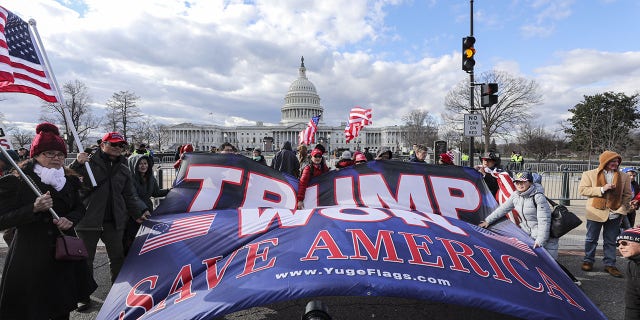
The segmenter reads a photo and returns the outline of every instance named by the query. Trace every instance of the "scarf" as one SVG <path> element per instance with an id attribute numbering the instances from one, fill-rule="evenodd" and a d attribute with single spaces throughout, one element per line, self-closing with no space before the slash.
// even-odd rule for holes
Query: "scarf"
<path id="1" fill-rule="evenodd" d="M 612 182 L 616 187 L 605 192 L 604 197 L 599 197 L 593 198 L 592 206 L 597 209 L 603 210 L 606 208 L 608 208 L 615 211 L 621 206 L 622 202 L 622 195 L 623 185 L 619 183 L 620 179 L 620 171 L 615 171 Z M 606 182 L 604 170 L 600 170 L 597 175 L 597 179 L 596 186 L 600 187 L 604 186 L 607 182 Z"/>
<path id="2" fill-rule="evenodd" d="M 66 183 L 66 179 L 63 167 L 58 169 L 44 167 L 39 164 L 35 164 L 34 171 L 40 178 L 43 183 L 50 185 L 57 191 L 59 191 L 63 188 Z"/>

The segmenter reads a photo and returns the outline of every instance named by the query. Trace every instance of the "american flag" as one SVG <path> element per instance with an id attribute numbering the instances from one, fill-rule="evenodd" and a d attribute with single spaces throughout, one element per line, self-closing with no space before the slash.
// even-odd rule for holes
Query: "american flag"
<path id="1" fill-rule="evenodd" d="M 489 173 L 496 178 L 499 188 L 497 193 L 495 197 L 498 203 L 501 204 L 505 202 L 511 195 L 516 190 L 513 181 L 510 176 L 507 172 L 500 172 L 496 173 Z M 517 211 L 514 209 L 506 216 L 514 223 L 519 226 L 522 220 Z"/>
<path id="2" fill-rule="evenodd" d="M 535 256 L 535 252 L 525 243 L 514 237 L 508 237 L 497 234 L 491 231 L 481 227 L 476 226 L 472 226 L 475 230 L 487 237 L 501 242 L 512 246 L 522 251 Z"/>
<path id="3" fill-rule="evenodd" d="M 311 118 L 306 128 L 299 133 L 299 144 L 303 144 L 308 145 L 314 143 L 315 143 L 315 134 L 317 130 L 317 127 L 320 117 L 321 119 L 321 115 L 318 115 Z"/>
<path id="4" fill-rule="evenodd" d="M 177 219 L 169 223 L 160 223 L 153 226 L 151 231 L 141 248 L 139 255 L 141 255 L 147 252 L 178 242 L 208 234 L 210 228 L 216 214 L 206 214 L 192 217 Z"/>
<path id="5" fill-rule="evenodd" d="M 48 102 L 58 102 L 55 94 L 44 70 L 36 48 L 33 44 L 28 24 L 10 11 L 0 6 L 0 92 L 21 92 L 35 95 Z"/>
<path id="6" fill-rule="evenodd" d="M 352 108 L 349 115 L 349 121 L 345 129 L 345 137 L 347 143 L 352 140 L 359 135 L 360 130 L 367 125 L 372 124 L 372 109 L 367 109 L 357 106 Z"/>

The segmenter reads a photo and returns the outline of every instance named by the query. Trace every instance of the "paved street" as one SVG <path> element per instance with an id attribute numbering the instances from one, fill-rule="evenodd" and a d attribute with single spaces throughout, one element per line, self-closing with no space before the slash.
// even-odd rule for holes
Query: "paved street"
<path id="1" fill-rule="evenodd" d="M 407 319 L 455 319 L 482 320 L 491 319 L 504 320 L 517 319 L 486 311 L 450 305 L 445 305 L 414 300 L 390 298 L 352 297 L 324 297 L 320 299 L 328 306 L 330 314 L 336 319 Z M 595 265 L 595 271 L 586 273 L 580 270 L 580 265 L 582 260 L 583 240 L 585 229 L 585 223 L 561 239 L 560 246 L 561 251 L 559 260 L 583 283 L 582 288 L 587 295 L 603 312 L 610 320 L 623 319 L 623 313 L 624 303 L 623 299 L 625 279 L 620 279 L 612 277 L 603 271 L 600 252 Z M 240 320 L 299 319 L 304 310 L 306 304 L 310 299 L 303 299 L 296 301 L 285 302 L 264 307 L 254 308 L 229 315 L 221 319 L 230 320 Z M 104 248 L 99 246 L 96 257 L 94 269 L 99 287 L 92 296 L 94 306 L 85 313 L 73 312 L 70 319 L 76 320 L 95 319 L 110 287 L 108 262 Z M 573 212 L 584 218 L 584 201 L 573 201 L 569 208 Z M 5 245 L 0 250 L 0 263 L 4 264 L 7 249 Z M 618 261 L 618 267 L 623 270 L 624 261 L 621 257 Z"/>

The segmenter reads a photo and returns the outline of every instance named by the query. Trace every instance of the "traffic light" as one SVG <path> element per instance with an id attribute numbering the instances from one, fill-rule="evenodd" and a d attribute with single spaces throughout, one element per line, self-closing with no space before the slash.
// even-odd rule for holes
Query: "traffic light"
<path id="1" fill-rule="evenodd" d="M 496 83 L 488 83 L 486 84 L 481 84 L 481 107 L 484 108 L 490 107 L 498 102 L 498 97 L 497 93 L 498 89 L 498 84 Z"/>
<path id="2" fill-rule="evenodd" d="M 462 38 L 462 70 L 468 72 L 472 72 L 475 64 L 474 56 L 476 51 L 474 47 L 475 42 L 475 38 L 471 36 Z"/>

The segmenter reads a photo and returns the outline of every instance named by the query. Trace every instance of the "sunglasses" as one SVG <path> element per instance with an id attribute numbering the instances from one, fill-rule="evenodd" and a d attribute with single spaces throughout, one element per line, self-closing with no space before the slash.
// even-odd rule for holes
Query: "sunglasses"
<path id="1" fill-rule="evenodd" d="M 128 145 L 124 143 L 109 143 L 109 145 L 115 148 L 124 148 Z"/>
<path id="2" fill-rule="evenodd" d="M 618 241 L 616 245 L 617 247 L 621 246 L 625 246 L 629 245 L 629 242 L 624 240 L 620 240 L 622 241 Z"/>
<path id="3" fill-rule="evenodd" d="M 317 158 L 322 158 L 322 155 L 315 155 L 312 157 Z"/>

